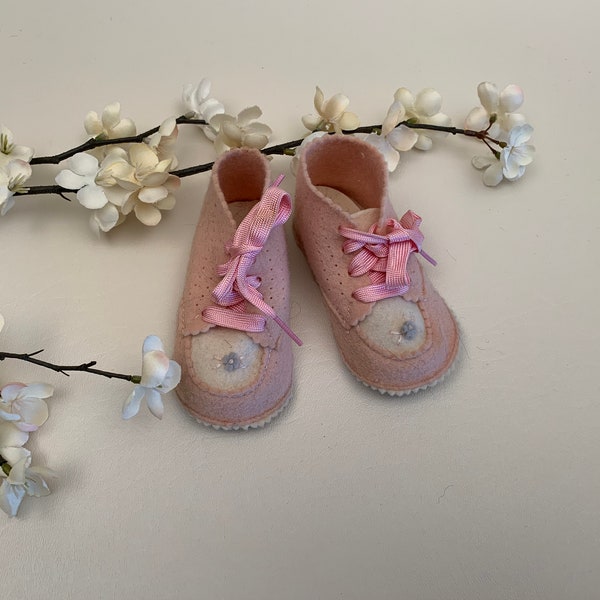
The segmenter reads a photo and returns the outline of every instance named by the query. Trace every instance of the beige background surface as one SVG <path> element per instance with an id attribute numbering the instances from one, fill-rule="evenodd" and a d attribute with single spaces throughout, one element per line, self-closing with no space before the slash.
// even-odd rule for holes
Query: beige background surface
<path id="1" fill-rule="evenodd" d="M 306 343 L 296 351 L 296 394 L 288 410 L 265 430 L 234 434 L 211 431 L 190 420 L 171 395 L 162 423 L 144 411 L 134 422 L 121 422 L 120 407 L 130 388 L 125 383 L 76 374 L 68 378 L 8 360 L 0 365 L 1 382 L 46 380 L 56 387 L 48 423 L 32 438 L 37 460 L 60 473 L 51 497 L 25 500 L 18 519 L 0 518 L 1 597 L 5 598 L 416 599 L 587 599 L 597 597 L 600 584 L 598 318 L 599 194 L 597 121 L 599 58 L 596 5 L 576 0 L 560 13 L 532 2 L 364 3 L 298 1 L 126 3 L 107 0 L 99 2 L 6 3 L 1 12 L 0 37 L 3 58 L 0 121 L 40 155 L 61 151 L 83 141 L 82 117 L 116 99 L 142 130 L 183 111 L 179 101 L 182 84 L 210 77 L 214 94 L 233 111 L 258 102 L 279 143 L 303 134 L 300 115 L 310 112 L 316 83 L 329 95 L 344 91 L 365 123 L 380 122 L 397 87 L 436 87 L 445 97 L 444 109 L 458 125 L 477 101 L 476 86 L 481 80 L 521 84 L 527 96 L 523 110 L 535 128 L 536 160 L 522 181 L 487 190 L 469 162 L 480 149 L 466 139 L 446 139 L 430 153 L 406 155 L 391 183 L 397 210 L 412 208 L 423 216 L 428 249 L 440 265 L 427 271 L 462 323 L 464 349 L 459 367 L 441 386 L 407 399 L 387 399 L 355 382 L 338 358 L 318 291 L 298 250 L 290 243 L 294 306 L 292 325 Z M 187 258 L 208 177 L 184 179 L 176 209 L 153 231 L 133 222 L 99 238 L 87 228 L 88 211 L 57 197 L 25 197 L 0 223 L 0 310 L 8 321 L 0 340 L 4 351 L 46 350 L 46 358 L 59 362 L 98 360 L 101 368 L 138 371 L 142 338 L 156 332 L 170 349 Z M 211 160 L 212 147 L 190 127 L 181 135 L 181 166 Z M 52 183 L 55 167 L 36 169 L 35 183 Z M 288 158 L 275 158 L 272 169 L 288 171 Z M 283 184 L 292 191 L 292 175 Z"/>

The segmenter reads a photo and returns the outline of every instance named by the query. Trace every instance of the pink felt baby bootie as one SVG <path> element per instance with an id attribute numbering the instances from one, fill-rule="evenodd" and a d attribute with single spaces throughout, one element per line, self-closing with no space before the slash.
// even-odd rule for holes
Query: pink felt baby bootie
<path id="1" fill-rule="evenodd" d="M 297 175 L 294 227 L 296 236 L 320 288 L 328 310 L 336 342 L 345 364 L 358 379 L 375 389 L 394 395 L 401 395 L 434 385 L 448 372 L 457 354 L 459 339 L 457 326 L 451 313 L 422 270 L 417 254 L 433 262 L 422 249 L 423 235 L 420 230 L 421 217 L 409 210 L 399 221 L 388 199 L 388 171 L 379 150 L 359 139 L 340 135 L 329 135 L 311 142 L 301 154 Z"/>
<path id="2" fill-rule="evenodd" d="M 289 277 L 286 246 L 282 225 L 291 213 L 290 196 L 278 187 L 279 180 L 270 186 L 268 162 L 256 149 L 235 149 L 226 153 L 215 163 L 192 246 L 184 292 L 179 311 L 175 356 L 182 367 L 182 379 L 177 391 L 180 401 L 190 414 L 202 423 L 224 429 L 244 429 L 262 426 L 282 410 L 290 399 L 292 387 L 292 357 L 291 340 L 299 341 L 286 324 L 289 319 Z"/>

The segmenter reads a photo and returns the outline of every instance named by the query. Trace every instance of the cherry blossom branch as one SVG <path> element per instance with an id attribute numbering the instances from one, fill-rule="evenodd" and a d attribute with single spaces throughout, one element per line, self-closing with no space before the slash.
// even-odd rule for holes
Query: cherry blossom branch
<path id="1" fill-rule="evenodd" d="M 44 349 L 31 353 L 20 353 L 0 352 L 0 362 L 6 359 L 16 359 L 49 369 L 69 377 L 68 371 L 75 372 L 85 372 L 109 378 L 121 379 L 135 383 L 140 383 L 142 377 L 135 375 L 129 375 L 102 370 L 93 368 L 97 363 L 97 361 L 92 361 L 76 365 L 59 365 L 36 358 Z"/>
<path id="2" fill-rule="evenodd" d="M 94 148 L 110 145 L 116 145 L 124 143 L 138 143 L 142 141 L 159 130 L 159 125 L 146 131 L 134 136 L 109 139 L 90 138 L 85 142 L 78 146 L 55 155 L 49 156 L 33 157 L 30 162 L 31 165 L 42 164 L 58 164 L 62 161 L 73 156 L 78 153 L 90 150 Z M 207 123 L 202 119 L 193 119 L 183 115 L 176 118 L 176 124 L 187 124 L 204 125 Z M 38 192 L 41 193 L 58 193 L 56 192 Z"/>
<path id="3" fill-rule="evenodd" d="M 40 157 L 32 159 L 31 164 L 57 163 L 79 152 L 96 147 L 121 143 L 138 143 L 159 129 L 156 127 L 136 136 L 106 140 L 97 140 L 92 138 L 80 146 L 58 155 L 47 157 Z M 479 131 L 448 126 L 418 123 L 407 120 L 398 124 L 397 127 L 405 126 L 409 128 L 443 132 L 454 135 L 462 135 L 475 138 L 484 142 L 493 153 L 498 154 L 489 144 L 493 143 L 502 148 L 507 144 L 488 135 L 489 128 Z M 33 186 L 19 191 L 14 194 L 20 196 L 29 195 L 56 194 L 68 200 L 70 199 L 63 195 L 69 192 L 74 193 L 78 191 L 55 185 L 48 185 L 46 186 Z M 304 138 L 300 138 L 265 148 L 260 151 L 265 155 L 285 155 L 302 144 Z M 183 178 L 210 171 L 214 165 L 214 161 L 172 171 L 171 175 Z M 342 131 L 346 136 L 358 133 L 370 133 L 381 130 L 383 124 L 373 124 L 375 125 L 362 126 L 352 130 Z M 207 124 L 203 119 L 192 119 L 182 116 L 177 119 L 178 124 Z"/>
<path id="4" fill-rule="evenodd" d="M 479 131 L 429 124 L 414 123 L 408 120 L 398 124 L 397 127 L 404 126 L 413 129 L 420 129 L 438 131 L 448 133 L 454 135 L 464 135 L 470 137 L 474 137 L 483 141 L 489 140 L 490 142 L 495 143 L 502 147 L 505 143 L 490 137 L 486 134 L 489 129 Z M 288 150 L 294 149 L 302 144 L 304 137 L 294 140 L 265 148 L 260 151 L 265 155 L 286 155 Z M 210 162 L 203 164 L 190 167 L 170 172 L 171 174 L 181 178 L 201 173 L 206 172 L 212 169 L 214 162 Z M 382 129 L 382 123 L 368 126 L 362 126 L 352 130 L 343 131 L 343 134 L 348 135 L 359 133 L 370 133 Z M 329 132 L 332 136 L 335 132 Z"/>

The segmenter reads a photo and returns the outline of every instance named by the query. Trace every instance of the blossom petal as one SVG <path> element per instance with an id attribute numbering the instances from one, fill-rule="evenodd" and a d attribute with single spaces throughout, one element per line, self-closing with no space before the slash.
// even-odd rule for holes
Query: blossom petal
<path id="1" fill-rule="evenodd" d="M 414 97 L 411 91 L 406 88 L 402 87 L 395 91 L 394 98 L 395 100 L 401 102 L 407 111 L 414 111 L 414 107 L 415 101 Z"/>
<path id="2" fill-rule="evenodd" d="M 219 132 L 224 122 L 230 122 L 235 123 L 236 119 L 232 116 L 225 113 L 221 113 L 214 116 L 210 121 L 210 126 L 214 128 L 214 129 Z"/>
<path id="3" fill-rule="evenodd" d="M 135 136 L 136 132 L 136 126 L 134 122 L 129 118 L 124 118 L 116 125 L 111 129 L 111 138 L 117 138 Z"/>
<path id="4" fill-rule="evenodd" d="M 89 209 L 99 209 L 103 207 L 108 203 L 108 199 L 103 188 L 101 186 L 95 185 L 86 185 L 77 192 L 77 198 L 81 205 Z"/>
<path id="5" fill-rule="evenodd" d="M 500 94 L 499 107 L 501 111 L 511 113 L 519 109 L 524 100 L 524 94 L 522 89 L 519 85 L 511 84 L 504 88 Z"/>
<path id="6" fill-rule="evenodd" d="M 262 110 L 256 105 L 243 109 L 238 115 L 237 118 L 237 122 L 239 126 L 243 127 L 247 125 L 251 122 L 259 118 L 262 114 Z"/>
<path id="7" fill-rule="evenodd" d="M 316 85 L 316 89 L 313 102 L 315 110 L 320 114 L 324 103 L 324 94 L 318 85 L 317 87 Z"/>
<path id="8" fill-rule="evenodd" d="M 132 194 L 132 192 L 128 190 L 122 188 L 118 186 L 112 186 L 103 189 L 109 202 L 119 207 L 124 206 L 126 202 Z"/>
<path id="9" fill-rule="evenodd" d="M 145 354 L 151 351 L 159 351 L 164 352 L 164 348 L 163 344 L 161 340 L 158 336 L 154 335 L 150 335 L 145 338 L 142 348 L 142 353 Z"/>
<path id="10" fill-rule="evenodd" d="M 381 135 L 384 137 L 388 135 L 399 123 L 405 119 L 406 111 L 401 102 L 395 101 L 390 107 L 382 124 L 382 128 Z"/>
<path id="11" fill-rule="evenodd" d="M 326 120 L 334 120 L 338 119 L 349 105 L 350 101 L 348 97 L 341 93 L 337 93 L 326 101 L 319 112 Z"/>
<path id="12" fill-rule="evenodd" d="M 438 91 L 432 88 L 426 88 L 417 94 L 415 102 L 415 110 L 420 113 L 426 116 L 430 116 L 434 115 L 440 111 L 442 103 L 442 96 Z"/>
<path id="13" fill-rule="evenodd" d="M 6 171 L 10 182 L 14 182 L 15 180 L 19 180 L 20 184 L 24 183 L 32 174 L 32 169 L 29 163 L 23 160 L 19 159 L 15 159 L 10 161 L 6 167 Z"/>
<path id="14" fill-rule="evenodd" d="M 246 132 L 254 134 L 258 133 L 264 135 L 268 137 L 272 135 L 272 129 L 268 125 L 259 122 L 255 122 L 248 126 L 245 130 Z"/>
<path id="15" fill-rule="evenodd" d="M 16 413 L 8 412 L 0 408 L 0 420 L 13 422 L 14 421 L 20 421 L 21 417 L 20 414 Z M 4 405 L 4 403 L 3 402 L 0 406 Z"/>
<path id="16" fill-rule="evenodd" d="M 49 473 L 53 473 L 48 469 L 39 469 L 34 467 L 27 470 L 26 475 L 25 489 L 28 496 L 41 497 L 49 495 L 51 492 L 44 478 Z"/>
<path id="17" fill-rule="evenodd" d="M 222 123 L 221 132 L 226 136 L 225 141 L 229 146 L 237 146 L 241 145 L 242 139 L 242 131 L 238 125 L 233 122 L 226 121 Z"/>
<path id="18" fill-rule="evenodd" d="M 141 385 L 148 388 L 154 388 L 162 383 L 169 369 L 170 363 L 169 359 L 163 350 L 152 350 L 144 353 L 142 361 L 142 368 Z"/>
<path id="19" fill-rule="evenodd" d="M 146 401 L 149 409 L 152 414 L 158 419 L 162 419 L 164 412 L 164 407 L 161 395 L 157 390 L 153 389 L 146 390 Z"/>
<path id="20" fill-rule="evenodd" d="M 498 111 L 499 103 L 499 95 L 497 87 L 495 84 L 488 82 L 483 82 L 478 85 L 477 91 L 481 104 L 489 114 L 495 113 Z"/>
<path id="21" fill-rule="evenodd" d="M 493 164 L 497 160 L 490 155 L 488 156 L 476 156 L 471 160 L 472 164 L 476 169 L 481 170 L 486 168 Z"/>
<path id="22" fill-rule="evenodd" d="M 427 136 L 419 133 L 417 141 L 414 146 L 417 150 L 426 151 L 430 150 L 433 144 L 431 137 Z"/>
<path id="23" fill-rule="evenodd" d="M 256 133 L 251 133 L 243 136 L 242 141 L 243 146 L 252 148 L 261 149 L 267 145 L 269 138 L 265 135 L 260 134 Z"/>
<path id="24" fill-rule="evenodd" d="M 180 383 L 182 371 L 181 372 L 181 367 L 176 361 L 170 360 L 169 363 L 169 368 L 162 383 L 161 388 L 161 393 L 166 393 L 170 391 L 176 387 Z"/>
<path id="25" fill-rule="evenodd" d="M 224 107 L 222 103 L 213 98 L 209 98 L 202 103 L 199 108 L 199 114 L 205 121 L 210 122 L 213 117 L 219 114 L 224 114 Z"/>
<path id="26" fill-rule="evenodd" d="M 5 448 L 0 449 L 1 456 L 10 464 L 11 470 L 7 480 L 14 484 L 23 484 L 25 481 L 25 471 L 29 466 L 31 462 L 31 453 L 28 449 L 20 447 L 5 447 Z"/>
<path id="27" fill-rule="evenodd" d="M 64 188 L 72 190 L 78 190 L 82 188 L 89 183 L 89 178 L 75 173 L 69 170 L 62 170 L 56 175 L 55 180 L 56 183 Z"/>
<path id="28" fill-rule="evenodd" d="M 400 157 L 399 152 L 392 147 L 385 137 L 377 134 L 369 134 L 364 140 L 378 149 L 382 154 L 386 162 L 389 172 L 393 172 L 396 168 L 399 162 Z"/>
<path id="29" fill-rule="evenodd" d="M 167 196 L 156 203 L 156 207 L 160 210 L 172 210 L 176 204 L 176 197 L 172 194 L 170 192 Z"/>
<path id="30" fill-rule="evenodd" d="M 5 512 L 8 516 L 12 517 L 16 516 L 21 503 L 25 495 L 25 486 L 11 485 L 6 479 L 0 486 L 0 509 Z"/>
<path id="31" fill-rule="evenodd" d="M 509 176 L 505 171 L 504 173 L 504 177 L 509 181 L 514 181 L 522 177 L 525 172 L 525 167 L 523 166 L 519 166 L 518 168 L 513 170 Z"/>
<path id="32" fill-rule="evenodd" d="M 12 422 L 4 421 L 0 421 L 0 447 L 21 447 L 29 440 L 29 433 L 18 429 Z"/>
<path id="33" fill-rule="evenodd" d="M 191 111 L 198 115 L 198 86 L 191 84 L 187 84 L 183 87 L 182 96 L 182 100 L 185 106 L 191 109 Z"/>
<path id="34" fill-rule="evenodd" d="M 0 211 L 0 216 L 5 216 L 8 211 L 14 206 L 15 202 L 14 197 L 10 196 L 8 188 L 5 186 L 0 186 L 0 198 L 6 198 L 2 201 L 0 201 L 1 206 Z"/>
<path id="35" fill-rule="evenodd" d="M 513 149 L 512 153 L 519 165 L 524 166 L 530 165 L 534 158 L 535 146 L 531 145 L 522 145 L 517 148 Z"/>
<path id="36" fill-rule="evenodd" d="M 145 187 L 139 192 L 138 197 L 140 201 L 149 204 L 153 204 L 165 198 L 169 193 L 167 189 L 163 186 L 157 186 L 155 187 Z"/>
<path id="37" fill-rule="evenodd" d="M 26 386 L 25 384 L 21 383 L 12 383 L 6 385 L 1 389 L 0 394 L 3 401 L 8 402 L 12 402 L 16 400 L 19 394 Z"/>
<path id="38" fill-rule="evenodd" d="M 19 411 L 24 422 L 33 425 L 37 428 L 43 425 L 47 420 L 49 415 L 48 406 L 44 400 L 37 398 L 26 398 L 19 400 Z"/>
<path id="39" fill-rule="evenodd" d="M 211 83 L 210 79 L 206 78 L 202 78 L 197 86 L 196 91 L 196 97 L 198 101 L 200 101 L 206 98 L 210 95 Z"/>
<path id="40" fill-rule="evenodd" d="M 344 112 L 338 123 L 341 129 L 345 131 L 351 131 L 359 127 L 360 123 L 359 117 L 355 113 L 351 112 Z"/>
<path id="41" fill-rule="evenodd" d="M 418 133 L 413 129 L 403 126 L 399 126 L 389 133 L 386 139 L 397 151 L 407 151 L 413 148 L 418 139 Z"/>
<path id="42" fill-rule="evenodd" d="M 106 205 L 94 213 L 93 218 L 100 229 L 105 232 L 109 231 L 116 226 L 119 218 L 119 211 L 113 204 L 107 203 Z"/>
<path id="43" fill-rule="evenodd" d="M 129 155 L 131 162 L 136 168 L 138 170 L 153 170 L 159 162 L 156 154 L 147 144 L 141 143 L 134 143 L 129 150 Z"/>
<path id="44" fill-rule="evenodd" d="M 98 114 L 94 111 L 89 111 L 84 120 L 84 127 L 89 136 L 95 137 L 102 132 L 102 125 Z"/>
<path id="45" fill-rule="evenodd" d="M 154 172 L 149 174 L 143 178 L 143 183 L 144 187 L 149 187 L 162 186 L 166 182 L 169 177 L 168 170 L 163 172 Z"/>
<path id="46" fill-rule="evenodd" d="M 310 131 L 314 131 L 318 129 L 322 123 L 323 119 L 319 116 L 310 114 L 312 115 L 304 115 L 301 119 L 304 126 Z"/>
<path id="47" fill-rule="evenodd" d="M 12 149 L 11 153 L 10 153 L 12 157 L 16 159 L 20 159 L 26 162 L 28 162 L 32 159 L 34 151 L 33 149 L 26 146 L 20 145 L 15 145 Z"/>
<path id="48" fill-rule="evenodd" d="M 160 210 L 153 206 L 148 204 L 136 203 L 134 209 L 135 214 L 139 221 L 148 226 L 156 226 L 161 220 L 162 216 Z"/>
<path id="49" fill-rule="evenodd" d="M 485 171 L 483 175 L 483 182 L 486 186 L 493 187 L 497 186 L 501 182 L 503 178 L 503 170 L 500 161 L 494 161 Z"/>
<path id="50" fill-rule="evenodd" d="M 525 125 L 518 126 L 512 129 L 509 136 L 509 145 L 516 146 L 520 146 L 526 142 L 530 139 L 533 133 L 533 127 L 528 124 L 523 124 Z"/>
<path id="51" fill-rule="evenodd" d="M 509 132 L 516 127 L 526 124 L 526 119 L 524 115 L 519 113 L 511 113 L 509 114 L 505 114 L 501 120 L 502 127 L 505 131 Z M 490 131 L 490 135 L 494 136 Z"/>
<path id="52" fill-rule="evenodd" d="M 122 419 L 129 419 L 138 414 L 141 405 L 141 401 L 144 397 L 146 391 L 145 388 L 139 385 L 135 385 L 134 389 L 128 398 L 125 402 L 122 411 Z"/>
<path id="53" fill-rule="evenodd" d="M 76 154 L 67 161 L 67 166 L 75 173 L 81 175 L 94 175 L 98 172 L 99 164 L 97 158 L 94 156 L 85 152 L 81 152 Z"/>
<path id="54" fill-rule="evenodd" d="M 484 108 L 480 107 L 476 107 L 471 110 L 466 117 L 464 125 L 465 129 L 477 131 L 485 130 L 489 123 L 489 114 Z"/>
<path id="55" fill-rule="evenodd" d="M 117 126 L 120 120 L 120 111 L 121 107 L 119 102 L 113 102 L 105 107 L 102 114 L 102 122 L 103 126 L 106 130 L 110 130 Z"/>

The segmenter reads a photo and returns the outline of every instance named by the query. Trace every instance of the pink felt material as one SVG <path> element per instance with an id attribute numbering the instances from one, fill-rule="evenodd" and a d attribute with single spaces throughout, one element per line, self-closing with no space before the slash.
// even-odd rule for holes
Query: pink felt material
<path id="1" fill-rule="evenodd" d="M 179 310 L 175 357 L 182 367 L 182 380 L 177 390 L 181 403 L 196 418 L 205 423 L 226 428 L 244 427 L 265 421 L 279 410 L 290 397 L 292 376 L 292 353 L 290 339 L 271 318 L 267 318 L 263 331 L 246 333 L 250 338 L 264 349 L 261 367 L 256 378 L 243 390 L 239 390 L 234 394 L 212 387 L 198 375 L 192 352 L 193 337 L 204 333 L 217 326 L 204 320 L 202 314 L 205 309 L 216 306 L 213 291 L 223 278 L 218 273 L 218 266 L 229 261 L 224 245 L 232 240 L 243 216 L 234 217 L 239 213 L 240 203 L 248 203 L 248 209 L 240 212 L 244 216 L 261 198 L 270 181 L 268 160 L 255 149 L 235 149 L 226 153 L 215 163 L 192 245 L 183 295 Z M 259 290 L 265 301 L 283 321 L 289 322 L 289 274 L 285 238 L 282 226 L 276 226 L 270 232 L 254 263 L 248 270 L 248 275 L 260 277 Z M 246 302 L 245 312 L 262 314 L 257 308 Z M 211 361 L 214 357 L 206 356 L 205 361 Z"/>
<path id="2" fill-rule="evenodd" d="M 353 291 L 373 284 L 368 273 L 357 277 L 350 276 L 353 255 L 344 254 L 344 239 L 338 228 L 359 229 L 366 232 L 375 222 L 379 230 L 388 219 L 397 219 L 388 197 L 388 172 L 383 158 L 374 147 L 358 139 L 340 135 L 325 136 L 310 143 L 301 155 L 297 176 L 294 228 L 297 240 L 305 255 L 326 302 L 336 342 L 346 365 L 360 380 L 377 389 L 395 394 L 406 393 L 437 383 L 449 369 L 457 354 L 459 342 L 458 329 L 451 313 L 422 270 L 415 253 L 411 253 L 406 264 L 406 272 L 410 279 L 410 288 L 400 297 L 417 305 L 425 324 L 426 335 L 419 348 L 403 352 L 400 345 L 395 353 L 382 347 L 381 341 L 371 335 L 365 323 L 377 302 L 362 302 L 353 296 Z M 322 193 L 323 186 L 342 192 L 356 204 L 356 212 L 350 212 L 335 200 L 335 194 Z M 389 327 L 390 335 L 401 326 L 391 313 Z"/>

